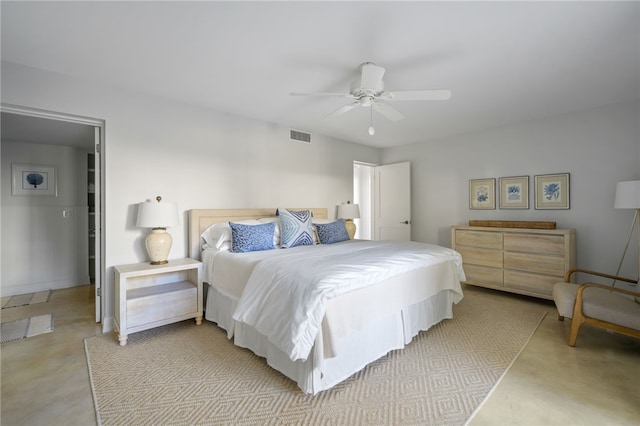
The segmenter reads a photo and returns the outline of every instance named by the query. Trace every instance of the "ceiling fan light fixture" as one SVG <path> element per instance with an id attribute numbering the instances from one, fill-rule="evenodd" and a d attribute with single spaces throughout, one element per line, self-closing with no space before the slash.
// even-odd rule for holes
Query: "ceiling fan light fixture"
<path id="1" fill-rule="evenodd" d="M 372 104 L 374 100 L 375 99 L 371 96 L 363 96 L 359 99 L 361 106 L 366 107 L 370 107 Z"/>

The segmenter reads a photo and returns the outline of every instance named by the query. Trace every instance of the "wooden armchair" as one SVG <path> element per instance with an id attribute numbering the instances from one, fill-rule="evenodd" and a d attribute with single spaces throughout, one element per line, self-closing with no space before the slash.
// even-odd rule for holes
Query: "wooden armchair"
<path id="1" fill-rule="evenodd" d="M 587 324 L 611 330 L 618 333 L 640 338 L 640 303 L 635 302 L 634 297 L 640 298 L 640 293 L 589 282 L 578 285 L 571 282 L 571 275 L 577 272 L 637 284 L 638 280 L 630 279 L 583 269 L 572 269 L 567 272 L 563 282 L 555 283 L 553 291 L 553 298 L 559 313 L 558 318 L 561 322 L 566 317 L 572 319 L 568 342 L 568 346 L 575 347 L 579 330 L 582 324 Z"/>

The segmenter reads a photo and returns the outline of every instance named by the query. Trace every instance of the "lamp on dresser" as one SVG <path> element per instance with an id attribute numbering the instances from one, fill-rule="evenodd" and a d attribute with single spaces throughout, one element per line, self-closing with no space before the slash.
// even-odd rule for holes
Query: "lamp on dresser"
<path id="1" fill-rule="evenodd" d="M 350 239 L 354 238 L 356 231 L 356 226 L 353 221 L 353 219 L 360 218 L 359 204 L 351 204 L 349 200 L 346 204 L 342 204 L 338 206 L 338 218 L 342 218 L 345 222 L 345 226 L 349 235 Z"/>
<path id="2" fill-rule="evenodd" d="M 138 213 L 136 227 L 151 228 L 151 233 L 145 238 L 145 246 L 152 265 L 159 265 L 168 263 L 167 259 L 172 245 L 172 238 L 170 234 L 166 232 L 166 228 L 178 225 L 178 212 L 176 203 L 166 202 L 161 202 L 162 198 L 157 195 L 156 202 L 151 201 L 139 203 Z"/>
<path id="3" fill-rule="evenodd" d="M 623 261 L 628 249 L 629 245 L 636 223 L 638 224 L 639 250 L 640 248 L 640 224 L 639 220 L 640 210 L 640 180 L 635 181 L 630 181 L 618 182 L 616 188 L 616 193 L 614 205 L 614 208 L 619 209 L 635 209 L 635 211 L 627 241 L 615 275 L 619 275 Z M 613 284 L 615 285 L 615 280 Z"/>

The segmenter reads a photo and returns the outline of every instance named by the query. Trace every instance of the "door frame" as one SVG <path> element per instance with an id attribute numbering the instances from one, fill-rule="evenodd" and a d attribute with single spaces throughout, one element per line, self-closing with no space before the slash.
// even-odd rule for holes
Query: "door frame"
<path id="1" fill-rule="evenodd" d="M 10 104 L 4 103 L 0 103 L 0 112 L 54 120 L 86 125 L 96 128 L 96 137 L 94 141 L 94 150 L 97 154 L 96 169 L 96 175 L 99 179 L 99 183 L 96 187 L 99 196 L 95 203 L 98 204 L 97 215 L 97 240 L 95 257 L 96 285 L 95 295 L 96 311 L 96 322 L 103 322 L 105 297 L 101 297 L 104 278 L 105 278 L 105 262 L 104 258 L 105 248 L 105 215 L 104 211 L 105 201 L 104 175 L 105 165 L 104 155 L 105 149 L 105 120 L 69 114 Z"/>

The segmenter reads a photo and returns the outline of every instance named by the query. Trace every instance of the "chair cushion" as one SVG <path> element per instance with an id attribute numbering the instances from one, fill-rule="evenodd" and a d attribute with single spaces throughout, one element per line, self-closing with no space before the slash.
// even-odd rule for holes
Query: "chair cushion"
<path id="1" fill-rule="evenodd" d="M 617 293 L 598 288 L 588 287 L 583 294 L 583 312 L 585 316 L 616 324 L 636 330 L 640 330 L 640 304 L 636 303 L 631 297 Z M 553 294 L 553 298 L 560 315 L 568 318 L 572 318 L 576 294 L 579 286 L 578 284 L 559 282 L 554 285 Z"/>

